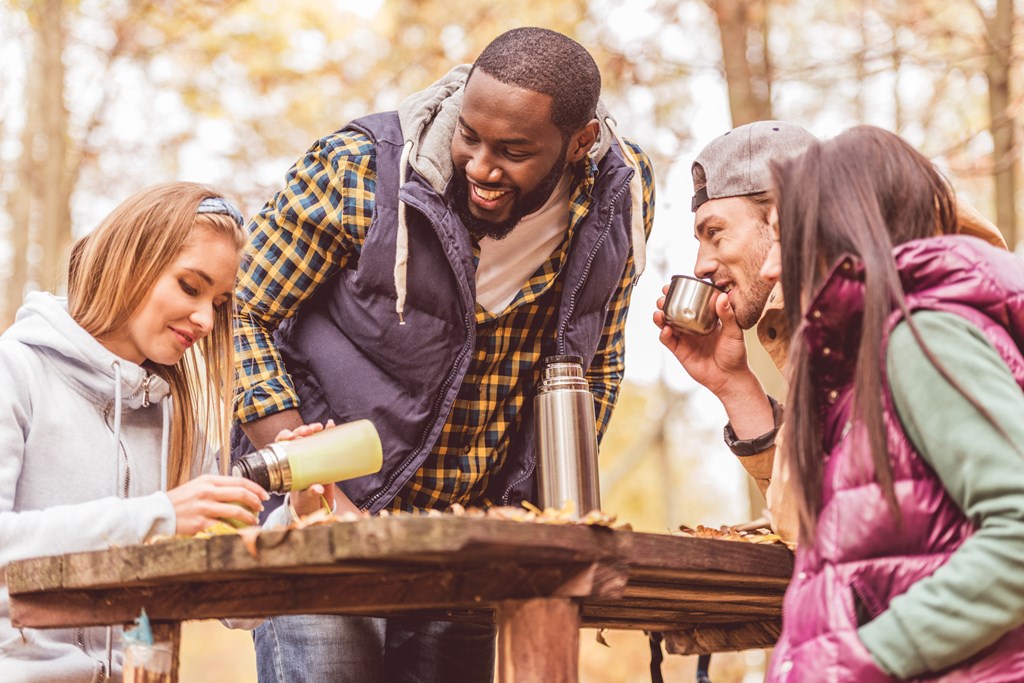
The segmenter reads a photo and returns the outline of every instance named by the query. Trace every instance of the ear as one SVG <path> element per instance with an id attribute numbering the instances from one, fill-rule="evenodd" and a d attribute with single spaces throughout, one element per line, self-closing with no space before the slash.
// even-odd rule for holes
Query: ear
<path id="1" fill-rule="evenodd" d="M 599 123 L 597 119 L 592 119 L 577 131 L 571 135 L 566 155 L 568 163 L 573 164 L 584 158 L 594 144 L 599 134 Z"/>

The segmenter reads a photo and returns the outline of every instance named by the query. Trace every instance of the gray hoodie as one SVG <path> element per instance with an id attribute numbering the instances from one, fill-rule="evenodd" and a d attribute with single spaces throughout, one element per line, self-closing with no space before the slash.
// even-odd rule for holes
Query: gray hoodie
<path id="1" fill-rule="evenodd" d="M 121 678 L 120 628 L 13 629 L 9 617 L 6 565 L 19 559 L 143 543 L 156 534 L 174 534 L 176 526 L 175 512 L 165 492 L 167 427 L 171 416 L 167 382 L 107 350 L 70 317 L 64 300 L 42 293 L 32 293 L 18 313 L 16 321 L 0 338 L 0 501 L 0 659 L 0 681 L 101 681 L 108 666 Z M 196 470 L 215 471 L 215 458 L 208 456 Z"/>

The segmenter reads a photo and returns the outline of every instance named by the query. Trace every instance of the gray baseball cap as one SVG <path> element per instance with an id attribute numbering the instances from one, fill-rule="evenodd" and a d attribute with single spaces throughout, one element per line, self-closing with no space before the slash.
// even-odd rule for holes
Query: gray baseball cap
<path id="1" fill-rule="evenodd" d="M 801 153 L 817 138 L 800 126 L 782 121 L 756 121 L 736 128 L 714 139 L 699 154 L 691 166 L 695 192 L 691 204 L 693 213 L 706 201 L 713 199 L 754 194 L 771 190 L 773 181 L 769 165 L 770 161 L 782 159 Z"/>

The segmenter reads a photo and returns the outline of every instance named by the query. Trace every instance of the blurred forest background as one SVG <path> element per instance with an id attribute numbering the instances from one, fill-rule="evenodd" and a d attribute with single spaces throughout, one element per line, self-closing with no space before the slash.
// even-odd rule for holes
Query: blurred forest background
<path id="1" fill-rule="evenodd" d="M 541 25 L 565 32 L 591 49 L 603 71 L 605 100 L 623 132 L 647 149 L 658 172 L 658 210 L 649 249 L 651 264 L 634 295 L 628 331 L 627 381 L 601 455 L 605 508 L 640 530 L 665 532 L 681 525 L 738 523 L 759 515 L 763 505 L 720 440 L 724 412 L 659 346 L 650 317 L 662 285 L 672 273 L 690 273 L 696 253 L 689 203 L 689 163 L 702 145 L 731 127 L 766 117 L 791 120 L 826 138 L 862 121 L 898 132 L 943 167 L 959 192 L 1001 227 L 1011 247 L 1019 242 L 1021 114 L 1020 23 L 1013 0 L 466 0 L 292 0 L 1 0 L 0 22 L 0 330 L 8 325 L 27 290 L 62 288 L 67 248 L 129 193 L 155 182 L 181 178 L 215 184 L 251 215 L 273 194 L 287 169 L 314 140 L 364 113 L 394 108 L 402 97 L 427 85 L 458 63 L 469 62 L 498 33 L 518 25 Z M 182 681 L 255 681 L 250 636 L 206 622 L 186 626 Z M 609 649 L 584 632 L 580 671 L 585 682 L 649 681 L 647 642 L 640 633 L 606 633 Z M 716 683 L 761 681 L 765 652 L 716 655 L 711 676 Z M 663 667 L 667 680 L 693 680 L 693 658 L 668 657 Z M 755 361 L 769 390 L 780 395 L 779 379 L 760 356 Z"/>

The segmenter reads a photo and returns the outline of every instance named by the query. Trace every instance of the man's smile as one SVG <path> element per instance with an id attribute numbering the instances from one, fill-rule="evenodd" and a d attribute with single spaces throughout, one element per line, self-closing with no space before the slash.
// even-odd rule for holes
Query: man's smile
<path id="1" fill-rule="evenodd" d="M 487 189 L 475 184 L 470 183 L 470 198 L 472 203 L 482 209 L 489 211 L 495 210 L 503 204 L 506 200 L 515 194 L 510 190 Z"/>

